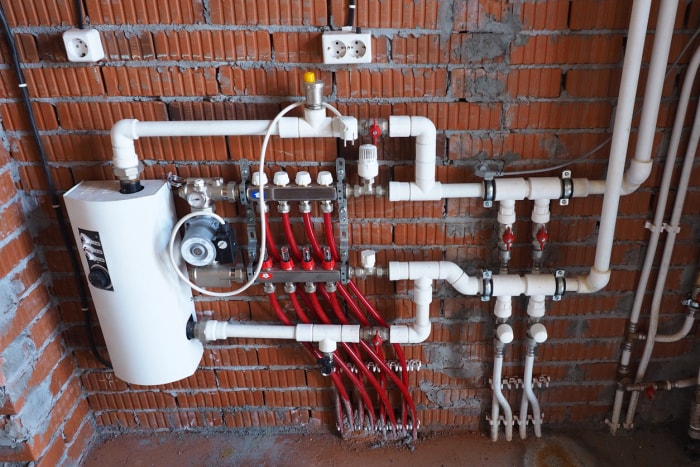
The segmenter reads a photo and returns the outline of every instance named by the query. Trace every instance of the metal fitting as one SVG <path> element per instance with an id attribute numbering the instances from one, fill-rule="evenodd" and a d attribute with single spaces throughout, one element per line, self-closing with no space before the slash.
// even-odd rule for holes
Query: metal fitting
<path id="1" fill-rule="evenodd" d="M 274 293 L 275 289 L 275 285 L 272 283 L 266 283 L 263 285 L 263 289 L 266 294 L 269 294 Z"/>
<path id="2" fill-rule="evenodd" d="M 278 212 L 281 214 L 286 214 L 290 212 L 290 207 L 288 202 L 286 201 L 278 201 Z"/>
<path id="3" fill-rule="evenodd" d="M 333 373 L 334 369 L 334 362 L 333 353 L 323 353 L 321 357 L 317 361 L 320 367 L 321 374 L 324 376 L 329 376 Z"/>
<path id="4" fill-rule="evenodd" d="M 563 206 L 568 205 L 570 200 L 573 196 L 573 182 L 571 178 L 571 171 L 567 170 L 562 172 L 561 185 L 562 187 L 561 192 L 561 196 L 559 200 L 559 204 Z"/>
<path id="5" fill-rule="evenodd" d="M 296 286 L 295 284 L 291 282 L 288 282 L 284 284 L 284 289 L 285 293 L 290 294 L 296 292 Z"/>
<path id="6" fill-rule="evenodd" d="M 557 270 L 554 275 L 555 277 L 555 281 L 556 285 L 555 289 L 555 293 L 552 297 L 552 300 L 557 301 L 561 300 L 562 296 L 566 293 L 566 289 L 565 270 Z"/>
<path id="7" fill-rule="evenodd" d="M 366 327 L 360 329 L 360 339 L 371 342 L 378 336 L 384 341 L 389 341 L 389 329 L 385 327 Z"/>
<path id="8" fill-rule="evenodd" d="M 491 208 L 495 199 L 495 189 L 496 191 L 495 181 L 492 179 L 487 179 L 483 181 L 484 185 L 483 207 L 487 208 Z"/>
<path id="9" fill-rule="evenodd" d="M 492 272 L 489 270 L 482 270 L 482 293 L 480 297 L 481 301 L 490 301 L 493 293 L 493 289 Z"/>
<path id="10" fill-rule="evenodd" d="M 326 283 L 325 284 L 325 290 L 329 293 L 334 293 L 338 290 L 337 289 L 336 283 L 332 282 L 328 282 Z"/>
<path id="11" fill-rule="evenodd" d="M 304 289 L 306 293 L 312 293 L 316 292 L 316 287 L 315 283 L 311 282 L 306 282 L 304 286 Z"/>

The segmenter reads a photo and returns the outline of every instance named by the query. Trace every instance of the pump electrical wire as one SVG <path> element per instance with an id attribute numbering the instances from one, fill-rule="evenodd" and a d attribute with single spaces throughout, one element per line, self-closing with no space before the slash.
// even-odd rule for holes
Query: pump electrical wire
<path id="1" fill-rule="evenodd" d="M 79 262 L 73 247 L 73 243 L 67 223 L 62 211 L 59 197 L 51 173 L 47 157 L 38 130 L 28 91 L 28 87 L 23 75 L 16 45 L 6 18 L 4 10 L 0 5 L 0 22 L 11 53 L 12 65 L 16 75 L 23 103 L 26 110 L 31 131 L 39 154 L 46 179 L 51 203 L 58 223 L 61 236 L 70 260 L 73 276 L 78 288 L 81 309 L 84 315 L 86 331 L 91 351 L 97 360 L 107 368 L 112 369 L 111 363 L 100 354 L 95 343 L 92 326 L 92 322 L 87 294 L 81 275 Z"/>

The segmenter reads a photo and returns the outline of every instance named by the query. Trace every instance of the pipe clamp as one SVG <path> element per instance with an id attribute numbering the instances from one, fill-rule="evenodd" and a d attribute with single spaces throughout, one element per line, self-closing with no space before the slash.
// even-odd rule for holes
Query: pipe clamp
<path id="1" fill-rule="evenodd" d="M 556 270 L 554 275 L 555 277 L 555 292 L 553 296 L 552 295 L 552 300 L 557 301 L 561 300 L 561 299 L 564 294 L 566 290 L 565 270 Z"/>
<path id="2" fill-rule="evenodd" d="M 488 270 L 482 270 L 482 281 L 483 285 L 482 288 L 481 301 L 490 301 L 493 293 L 493 289 L 492 272 Z"/>
<path id="3" fill-rule="evenodd" d="M 572 173 L 568 170 L 562 172 L 561 185 L 562 185 L 561 196 L 559 200 L 559 205 L 565 206 L 569 204 L 569 200 L 573 197 L 573 181 L 571 178 Z"/>

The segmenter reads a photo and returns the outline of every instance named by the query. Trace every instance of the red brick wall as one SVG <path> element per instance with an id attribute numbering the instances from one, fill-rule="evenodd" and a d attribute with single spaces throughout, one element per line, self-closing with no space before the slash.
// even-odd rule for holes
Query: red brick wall
<path id="1" fill-rule="evenodd" d="M 0 270 L 0 462 L 16 462 L 39 461 L 38 465 L 50 466 L 76 464 L 94 435 L 94 422 L 81 386 L 75 360 L 62 338 L 63 323 L 59 311 L 49 294 L 47 286 L 50 281 L 32 238 L 44 217 L 41 204 L 21 189 L 25 182 L 17 176 L 17 167 L 6 147 L 8 141 L 3 134 L 0 158 Z"/>
<path id="2" fill-rule="evenodd" d="M 382 2 L 358 1 L 357 24 L 373 32 L 373 64 L 352 69 L 324 67 L 320 53 L 320 30 L 345 23 L 345 1 L 256 2 L 208 0 L 84 2 L 90 23 L 100 30 L 108 58 L 94 65 L 68 64 L 57 31 L 73 24 L 72 1 L 0 1 L 15 31 L 40 126 L 58 188 L 67 189 L 82 179 L 111 179 L 109 129 L 116 120 L 128 117 L 151 120 L 272 118 L 288 98 L 300 96 L 303 70 L 315 70 L 325 84 L 325 97 L 343 112 L 361 118 L 413 115 L 428 116 L 438 127 L 437 179 L 446 182 L 477 182 L 472 168 L 480 161 L 506 161 L 506 170 L 548 166 L 585 153 L 610 135 L 631 1 L 541 0 L 446 2 L 389 0 Z M 199 371 L 184 381 L 160 387 L 129 386 L 100 367 L 89 353 L 67 258 L 50 224 L 38 236 L 52 274 L 51 294 L 58 299 L 65 339 L 77 360 L 83 389 L 99 427 L 103 430 L 311 425 L 325 430 L 334 423 L 331 387 L 299 346 L 265 341 L 235 341 L 208 346 Z M 654 203 L 661 167 L 657 162 L 651 179 L 636 193 L 621 200 L 611 284 L 598 295 L 569 297 L 548 306 L 549 341 L 539 349 L 535 373 L 553 378 L 550 387 L 540 392 L 546 422 L 600 421 L 609 410 L 620 343 L 648 236 L 644 224 Z M 432 307 L 433 333 L 427 344 L 407 347 L 408 357 L 423 360 L 425 369 L 411 375 L 411 387 L 423 426 L 476 429 L 484 426 L 492 348 L 492 305 L 456 295 L 450 287 L 438 282 Z M 376 248 L 380 264 L 393 259 L 446 259 L 472 271 L 496 266 L 495 209 L 484 209 L 480 200 L 402 203 L 366 199 L 350 202 L 352 248 Z M 146 164 L 146 178 L 163 178 L 169 171 L 184 176 L 220 176 L 236 181 L 239 158 L 256 158 L 262 141 L 255 137 L 140 139 L 136 148 Z M 583 272 L 592 264 L 601 198 L 576 199 L 567 207 L 554 204 L 546 268 Z M 2 108 L 3 123 L 22 189 L 43 207 L 46 187 L 10 70 L 0 69 L 0 96 L 10 100 Z M 667 287 L 661 330 L 673 330 L 683 316 L 679 300 L 689 291 L 697 256 L 698 184 L 691 191 Z M 311 172 L 333 167 L 336 156 L 347 157 L 353 183 L 357 147 L 344 147 L 331 140 L 273 140 L 267 156 L 270 174 L 282 167 L 294 174 L 301 162 Z M 411 318 L 410 284 L 379 279 L 360 283 L 388 320 Z M 197 302 L 198 309 L 219 319 L 276 320 L 258 289 L 242 300 Z M 380 140 L 380 183 L 412 179 L 413 142 Z M 697 349 L 694 339 L 658 346 L 650 376 L 685 376 L 697 360 L 675 358 Z M 673 70 L 665 90 L 654 154 L 664 154 L 683 71 Z M 525 298 L 514 300 L 516 341 L 506 352 L 505 376 L 522 376 Z M 674 59 L 699 23 L 700 1 L 682 0 L 671 52 Z M 519 203 L 513 271 L 529 270 L 529 201 Z M 576 177 L 604 177 L 607 157 L 604 151 L 573 167 Z M 506 393 L 515 403 L 520 392 Z"/>

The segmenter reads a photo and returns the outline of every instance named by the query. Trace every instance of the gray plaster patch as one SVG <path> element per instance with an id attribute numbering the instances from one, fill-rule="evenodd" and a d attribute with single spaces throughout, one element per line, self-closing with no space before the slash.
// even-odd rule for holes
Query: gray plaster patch
<path id="1" fill-rule="evenodd" d="M 8 279 L 0 281 L 0 335 L 5 336 L 9 329 L 8 324 L 15 315 L 17 306 L 19 302 L 19 296 L 22 292 L 24 287 L 20 280 L 6 280 Z"/>

